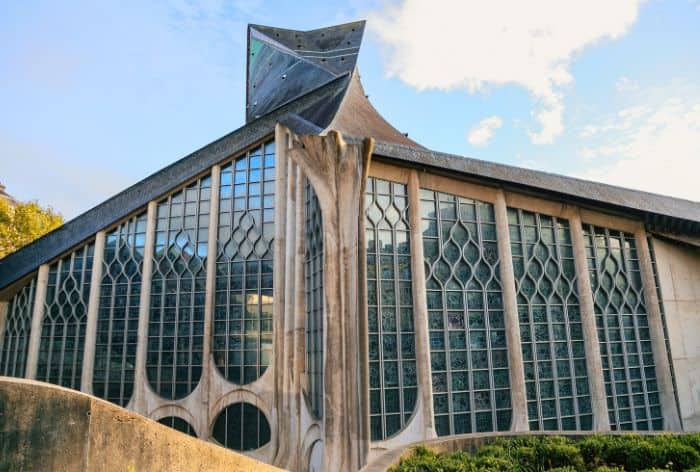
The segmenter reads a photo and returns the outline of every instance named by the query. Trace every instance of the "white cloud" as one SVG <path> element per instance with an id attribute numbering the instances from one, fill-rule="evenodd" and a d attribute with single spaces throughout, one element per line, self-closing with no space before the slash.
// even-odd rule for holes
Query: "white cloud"
<path id="1" fill-rule="evenodd" d="M 501 118 L 497 116 L 492 116 L 482 120 L 470 129 L 467 134 L 467 139 L 470 144 L 474 146 L 481 147 L 487 145 L 494 135 L 495 130 L 500 129 L 503 123 Z"/>
<path id="2" fill-rule="evenodd" d="M 635 91 L 639 88 L 637 82 L 625 76 L 621 76 L 616 83 L 616 90 L 620 93 Z"/>
<path id="3" fill-rule="evenodd" d="M 569 2 L 558 0 L 537 0 L 516 2 L 504 0 L 405 0 L 398 4 L 391 4 L 369 15 L 369 26 L 388 50 L 387 73 L 420 90 L 432 89 L 447 90 L 463 88 L 472 93 L 483 91 L 489 86 L 518 85 L 529 91 L 536 103 L 533 116 L 541 128 L 530 134 L 532 142 L 538 144 L 551 143 L 563 130 L 563 101 L 565 88 L 573 81 L 569 66 L 574 54 L 604 39 L 617 39 L 624 35 L 636 20 L 642 0 L 592 0 Z"/>
<path id="4" fill-rule="evenodd" d="M 700 93 L 696 93 L 691 97 L 658 99 L 653 92 L 639 94 L 654 103 L 626 108 L 605 118 L 602 133 L 590 139 L 595 145 L 586 144 L 583 156 L 588 159 L 589 169 L 578 175 L 584 178 L 693 200 L 700 201 L 700 187 L 696 181 L 700 171 Z"/>

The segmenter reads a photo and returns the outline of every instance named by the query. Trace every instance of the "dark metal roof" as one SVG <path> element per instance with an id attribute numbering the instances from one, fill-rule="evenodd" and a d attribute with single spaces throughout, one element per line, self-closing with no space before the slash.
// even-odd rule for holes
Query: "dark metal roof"
<path id="1" fill-rule="evenodd" d="M 309 31 L 299 31 L 256 25 L 248 25 L 248 37 L 246 115 L 247 121 L 251 121 L 302 95 L 307 93 L 340 76 L 350 74 L 354 71 L 366 22 L 360 21 Z"/>
<path id="2" fill-rule="evenodd" d="M 693 235 L 700 235 L 700 202 L 697 202 L 570 177 L 449 154 L 386 142 L 376 141 L 374 149 L 374 154 L 452 176 L 470 177 L 542 196 L 555 197 L 600 209 L 604 207 L 610 212 L 639 217 L 651 228 Z"/>

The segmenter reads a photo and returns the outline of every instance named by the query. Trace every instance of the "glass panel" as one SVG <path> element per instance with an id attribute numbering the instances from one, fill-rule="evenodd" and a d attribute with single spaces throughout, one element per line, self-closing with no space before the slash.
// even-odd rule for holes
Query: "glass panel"
<path id="1" fill-rule="evenodd" d="M 2 354 L 0 358 L 0 375 L 16 377 L 24 377 L 25 373 L 27 352 L 31 327 L 36 279 L 34 278 L 17 292 L 9 302 L 2 346 Z"/>
<path id="2" fill-rule="evenodd" d="M 433 391 L 449 393 L 441 397 L 439 411 L 436 402 L 435 419 L 438 436 L 476 431 L 507 430 L 510 426 L 511 413 L 507 356 L 502 307 L 502 297 L 493 205 L 438 192 L 421 190 L 421 214 L 425 249 L 426 283 L 431 289 L 428 293 L 428 305 Z M 478 412 L 472 415 L 463 412 Z"/>
<path id="3" fill-rule="evenodd" d="M 270 141 L 249 151 L 221 168 L 220 181 L 220 196 L 217 247 L 214 319 L 212 353 L 217 368 L 226 379 L 237 384 L 246 384 L 259 378 L 267 368 L 271 354 L 271 346 L 267 341 L 272 337 L 273 271 L 273 253 L 274 221 L 265 218 L 264 214 L 274 212 L 274 143 Z"/>
<path id="4" fill-rule="evenodd" d="M 657 390 L 653 356 L 648 348 L 651 344 L 647 315 L 634 235 L 591 225 L 584 225 L 584 233 L 587 244 L 588 264 L 591 281 L 600 347 L 601 351 L 611 426 L 612 430 L 650 430 L 661 429 L 652 411 L 660 407 L 658 396 L 648 393 Z M 651 369 L 639 369 L 641 358 Z M 629 409 L 630 405 L 640 406 Z M 642 356 L 637 353 L 647 353 Z"/>
<path id="5" fill-rule="evenodd" d="M 184 433 L 197 438 L 194 428 L 185 420 L 179 417 L 173 416 L 168 416 L 158 420 L 158 423 L 168 426 L 176 430 Z"/>
<path id="6" fill-rule="evenodd" d="M 183 398 L 193 391 L 199 381 L 202 370 L 202 353 L 208 236 L 209 204 L 211 189 L 211 178 L 207 176 L 170 195 L 158 203 L 154 246 L 147 357 L 146 366 L 149 383 L 156 393 L 167 399 Z M 196 202 L 195 215 L 187 215 L 186 205 Z"/>
<path id="7" fill-rule="evenodd" d="M 142 273 L 147 214 L 143 213 L 124 222 L 106 235 L 102 271 L 96 338 L 93 378 L 93 394 L 124 407 L 129 401 L 133 391 Z"/>
<path id="8" fill-rule="evenodd" d="M 80 389 L 85 334 L 94 248 L 94 243 L 90 243 L 50 265 L 44 309 L 37 373 L 37 379 L 75 389 Z"/>
<path id="9" fill-rule="evenodd" d="M 270 441 L 270 426 L 264 413 L 252 404 L 240 402 L 229 405 L 217 417 L 214 424 L 212 436 L 218 443 L 228 448 L 239 451 L 246 451 L 260 448 Z"/>
<path id="10" fill-rule="evenodd" d="M 321 210 L 317 196 L 308 180 L 305 191 L 305 264 L 306 342 L 306 368 L 308 380 L 308 396 L 313 416 L 317 419 L 321 419 L 323 415 L 323 365 L 324 315 L 323 304 L 324 300 L 323 277 L 323 224 Z M 382 322 L 374 311 L 375 326 Z"/>
<path id="11" fill-rule="evenodd" d="M 368 312 L 370 316 L 368 323 L 370 339 L 381 340 L 370 344 L 370 372 L 377 372 L 370 386 L 370 396 L 377 396 L 383 399 L 376 410 L 372 412 L 370 422 L 381 427 L 372 428 L 372 440 L 383 440 L 393 435 L 403 428 L 414 410 L 417 394 L 417 385 L 415 361 L 415 340 L 412 317 L 409 217 L 406 185 L 369 177 L 365 195 L 365 223 L 367 251 L 367 280 L 368 292 L 376 295 L 368 298 Z M 375 323 L 370 319 L 377 315 L 380 319 Z"/>
<path id="12" fill-rule="evenodd" d="M 583 347 L 583 332 L 578 322 L 579 302 L 576 286 L 575 272 L 567 269 L 574 264 L 568 220 L 508 207 L 508 218 L 511 235 L 517 235 L 511 242 L 514 266 L 522 268 L 516 275 L 516 287 L 520 320 L 520 329 L 523 341 L 535 340 L 534 345 L 527 344 L 523 346 L 525 372 L 529 374 L 527 385 L 527 397 L 529 404 L 529 420 L 531 429 L 578 430 L 587 428 L 587 423 L 581 421 L 579 414 L 582 404 L 591 402 L 588 391 L 573 391 L 572 374 L 575 368 L 574 359 L 581 358 L 582 371 L 576 374 L 587 377 Z"/>

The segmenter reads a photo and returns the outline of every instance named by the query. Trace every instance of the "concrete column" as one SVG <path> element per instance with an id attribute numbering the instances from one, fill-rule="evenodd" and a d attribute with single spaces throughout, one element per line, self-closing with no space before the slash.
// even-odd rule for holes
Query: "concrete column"
<path id="1" fill-rule="evenodd" d="M 278 464 L 285 460 L 286 456 L 282 450 L 288 436 L 281 426 L 286 419 L 282 412 L 283 404 L 284 352 L 283 348 L 284 338 L 285 296 L 285 272 L 287 196 L 288 152 L 290 137 L 287 129 L 277 123 L 275 130 L 275 163 L 276 171 L 275 194 L 275 217 L 273 290 L 273 362 L 267 369 L 274 369 L 274 400 L 271 429 L 273 435 L 277 437 L 278 450 L 273 463 Z"/>
<path id="2" fill-rule="evenodd" d="M 363 149 L 369 146 L 367 139 L 363 146 L 347 145 L 337 131 L 331 131 L 325 136 L 300 136 L 300 142 L 291 148 L 291 158 L 303 169 L 318 195 L 324 222 L 324 301 L 325 331 L 324 390 L 325 394 L 324 409 L 324 469 L 328 471 L 356 471 L 364 461 L 362 421 L 363 407 L 359 394 L 361 384 L 357 341 L 359 337 L 358 328 L 358 219 L 361 212 L 361 198 L 360 192 L 363 173 Z"/>
<path id="3" fill-rule="evenodd" d="M 671 371 L 664 338 L 663 324 L 653 272 L 652 263 L 646 233 L 643 227 L 634 232 L 641 273 L 648 318 L 649 328 L 655 364 L 656 373 L 664 422 L 664 430 L 675 431 L 681 431 L 681 425 L 676 406 Z"/>
<path id="4" fill-rule="evenodd" d="M 369 455 L 371 444 L 370 422 L 369 367 L 369 338 L 367 288 L 367 252 L 366 229 L 366 218 L 364 210 L 364 202 L 369 172 L 371 164 L 374 141 L 369 139 L 363 148 L 362 165 L 362 175 L 360 181 L 358 223 L 358 262 L 357 266 L 358 288 L 357 359 L 359 380 L 357 384 L 358 397 L 359 439 L 358 449 L 361 465 L 365 465 Z"/>
<path id="5" fill-rule="evenodd" d="M 81 391 L 92 394 L 92 384 L 96 343 L 97 320 L 98 316 L 99 306 L 105 243 L 106 234 L 105 231 L 101 231 L 96 234 L 93 259 L 87 313 L 87 319 L 83 358 L 81 381 Z"/>
<path id="6" fill-rule="evenodd" d="M 290 388 L 290 405 L 289 426 L 291 433 L 289 440 L 289 452 L 286 467 L 291 470 L 302 470 L 301 443 L 304 433 L 301 429 L 301 405 L 303 401 L 302 382 L 302 376 L 305 371 L 305 318 L 306 312 L 305 293 L 305 177 L 300 167 L 296 166 L 295 201 L 294 270 L 294 278 L 293 282 L 294 290 L 294 306 L 291 319 L 289 320 L 289 330 L 286 341 L 291 349 L 289 372 L 291 377 Z"/>
<path id="7" fill-rule="evenodd" d="M 0 302 L 0 353 L 2 353 L 3 348 L 5 340 L 5 329 L 6 321 L 8 316 L 9 302 Z"/>
<path id="8" fill-rule="evenodd" d="M 199 389 L 202 393 L 200 396 L 202 407 L 200 418 L 202 430 L 206 430 L 210 422 L 209 414 L 210 380 L 216 368 L 212 355 L 212 335 L 216 274 L 216 265 L 218 249 L 218 236 L 221 165 L 214 165 L 211 170 L 211 188 L 206 267 L 205 300 L 203 335 L 203 347 L 202 360 L 203 366 Z"/>
<path id="9" fill-rule="evenodd" d="M 412 170 L 409 176 L 408 186 L 409 213 L 411 245 L 411 260 L 413 303 L 417 369 L 418 384 L 423 406 L 422 412 L 424 428 L 423 439 L 431 439 L 437 437 L 434 425 L 434 411 L 432 391 L 432 378 L 430 358 L 429 331 L 427 308 L 427 299 L 423 245 L 421 226 L 420 199 L 420 187 L 417 171 Z"/>
<path id="10" fill-rule="evenodd" d="M 35 298 L 33 308 L 32 319 L 28 350 L 25 377 L 29 379 L 36 379 L 43 318 L 44 308 L 48 280 L 49 264 L 44 264 L 39 267 L 35 292 Z"/>
<path id="11" fill-rule="evenodd" d="M 593 430 L 604 432 L 611 430 L 608 413 L 607 400 L 604 382 L 602 361 L 594 310 L 593 295 L 589 275 L 588 263 L 582 223 L 578 209 L 572 212 L 569 219 L 576 274 L 576 281 L 579 297 L 579 304 L 583 330 L 586 359 L 593 416 Z"/>
<path id="12" fill-rule="evenodd" d="M 148 414 L 145 399 L 145 391 L 148 381 L 146 371 L 146 362 L 149 318 L 151 287 L 155 234 L 157 204 L 154 200 L 148 203 L 147 214 L 147 223 L 142 272 L 142 281 L 140 298 L 135 372 L 134 390 L 131 409 L 143 415 Z"/>
<path id="13" fill-rule="evenodd" d="M 522 354 L 516 291 L 507 210 L 504 192 L 500 189 L 496 194 L 494 205 L 500 263 L 500 271 L 503 294 L 503 304 L 510 376 L 512 411 L 511 431 L 521 432 L 529 429 L 523 358 Z"/>

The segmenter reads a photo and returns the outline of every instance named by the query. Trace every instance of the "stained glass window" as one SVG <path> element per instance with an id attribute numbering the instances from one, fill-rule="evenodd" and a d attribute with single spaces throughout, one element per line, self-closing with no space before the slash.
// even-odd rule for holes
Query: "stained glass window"
<path id="1" fill-rule="evenodd" d="M 583 331 L 576 282 L 576 274 L 569 225 L 567 220 L 517 209 L 509 208 L 508 212 L 524 366 L 530 430 L 588 430 L 592 428 L 592 411 L 584 346 Z"/>
<path id="2" fill-rule="evenodd" d="M 176 430 L 194 437 L 197 437 L 196 433 L 193 427 L 185 420 L 179 417 L 175 416 L 167 416 L 169 417 L 164 417 L 158 420 L 158 423 L 168 426 Z"/>
<path id="3" fill-rule="evenodd" d="M 512 420 L 507 349 L 494 208 L 492 204 L 427 190 L 421 190 L 421 212 L 424 249 L 432 381 L 436 430 L 439 436 L 475 432 L 508 430 Z"/>
<path id="4" fill-rule="evenodd" d="M 240 402 L 229 405 L 221 412 L 214 423 L 213 436 L 216 441 L 227 448 L 239 451 L 246 451 L 260 448 L 270 441 L 270 426 L 263 412 L 253 405 L 245 402 Z"/>
<path id="5" fill-rule="evenodd" d="M 147 221 L 145 212 L 124 222 L 109 232 L 106 237 L 103 262 L 97 325 L 93 379 L 93 393 L 97 396 L 123 406 L 128 403 L 133 391 L 143 262 Z"/>
<path id="6" fill-rule="evenodd" d="M 662 430 L 663 422 L 654 359 L 635 239 L 632 234 L 586 224 L 584 230 L 587 247 L 588 265 L 590 274 L 608 405 L 610 424 L 613 430 Z"/>
<path id="7" fill-rule="evenodd" d="M 307 181 L 305 189 L 305 269 L 306 339 L 306 370 L 308 385 L 307 393 L 313 416 L 319 420 L 323 415 L 323 360 L 324 312 L 323 305 L 324 301 L 323 282 L 323 223 L 320 205 L 317 197 L 311 185 Z"/>
<path id="8" fill-rule="evenodd" d="M 413 313 L 410 242 L 407 185 L 369 177 L 365 195 L 365 224 L 367 251 L 367 280 L 370 410 L 371 436 L 372 440 L 386 439 L 401 430 L 411 417 L 416 403 L 417 393 L 416 352 Z"/>
<path id="9" fill-rule="evenodd" d="M 37 380 L 44 381 L 75 389 L 80 389 L 84 345 L 94 248 L 94 244 L 90 243 L 75 251 L 50 265 L 44 307 L 37 373 Z"/>
<path id="10" fill-rule="evenodd" d="M 216 270 L 216 287 L 213 335 L 213 356 L 218 369 L 229 381 L 239 384 L 247 384 L 259 378 L 269 365 L 272 349 L 273 263 L 275 176 L 274 141 L 252 150 L 221 169 L 221 178 Z"/>
<path id="11" fill-rule="evenodd" d="M 24 377 L 25 373 L 27 353 L 32 320 L 36 279 L 33 279 L 18 291 L 9 302 L 2 346 L 2 355 L 0 359 L 0 374 L 5 376 Z"/>
<path id="12" fill-rule="evenodd" d="M 183 398 L 194 390 L 201 376 L 203 361 L 202 356 L 208 233 L 210 205 L 211 177 L 207 176 L 170 195 L 158 203 L 154 248 L 146 368 L 149 381 L 155 392 L 165 398 L 174 399 Z"/>

